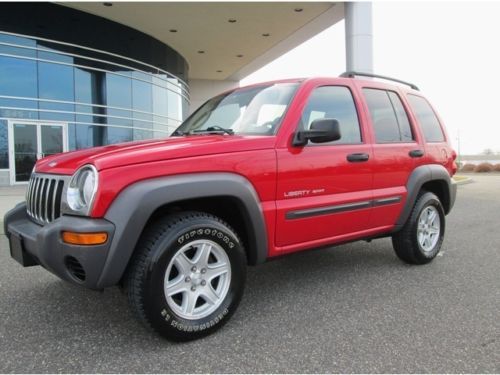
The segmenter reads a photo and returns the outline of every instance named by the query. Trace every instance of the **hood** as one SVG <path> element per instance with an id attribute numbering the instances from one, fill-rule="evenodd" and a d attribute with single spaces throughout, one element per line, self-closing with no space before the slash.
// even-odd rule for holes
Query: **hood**
<path id="1" fill-rule="evenodd" d="M 97 170 L 101 170 L 123 166 L 171 159 L 193 157 L 197 156 L 264 149 L 268 149 L 274 147 L 275 137 L 269 136 L 206 135 L 198 135 L 194 136 L 174 137 L 158 140 L 138 141 L 86 149 L 54 155 L 37 161 L 36 168 L 37 172 L 69 175 L 84 164 L 93 164 Z"/>

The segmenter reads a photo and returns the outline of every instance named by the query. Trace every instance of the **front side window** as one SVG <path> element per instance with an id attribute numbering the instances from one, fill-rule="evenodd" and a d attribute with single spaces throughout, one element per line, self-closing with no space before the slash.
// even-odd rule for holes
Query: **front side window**
<path id="1" fill-rule="evenodd" d="M 407 114 L 398 96 L 395 92 L 376 89 L 364 88 L 363 92 L 368 106 L 377 143 L 389 143 L 410 142 L 414 140 Z"/>
<path id="2" fill-rule="evenodd" d="M 173 135 L 179 135 L 198 134 L 224 131 L 231 134 L 260 135 L 271 135 L 275 133 L 298 86 L 298 83 L 280 83 L 269 85 L 238 89 L 226 94 L 215 97 L 207 102 L 176 129 Z"/>
<path id="3" fill-rule="evenodd" d="M 426 141 L 429 142 L 443 142 L 445 138 L 439 122 L 436 115 L 430 106 L 426 99 L 418 96 L 409 94 L 408 99 L 413 110 L 421 127 Z"/>
<path id="4" fill-rule="evenodd" d="M 314 120 L 324 118 L 335 119 L 339 122 L 341 137 L 340 139 L 332 142 L 321 144 L 351 144 L 362 143 L 359 123 L 355 105 L 351 92 L 347 87 L 341 86 L 323 86 L 315 89 L 311 94 L 302 114 L 301 121 L 301 127 L 306 130 L 309 129 Z"/>

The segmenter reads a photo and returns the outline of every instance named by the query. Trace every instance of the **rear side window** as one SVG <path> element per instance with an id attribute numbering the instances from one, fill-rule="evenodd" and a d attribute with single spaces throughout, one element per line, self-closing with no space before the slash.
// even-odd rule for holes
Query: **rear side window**
<path id="1" fill-rule="evenodd" d="M 395 92 L 376 89 L 371 89 L 365 88 L 363 90 L 369 110 L 374 130 L 377 143 L 389 143 L 410 142 L 414 139 L 408 117 L 399 97 Z"/>
<path id="2" fill-rule="evenodd" d="M 414 140 L 408 116 L 398 95 L 394 92 L 388 90 L 388 94 L 394 109 L 398 123 L 401 137 L 401 141 L 406 142 L 410 142 Z"/>
<path id="3" fill-rule="evenodd" d="M 312 122 L 317 119 L 328 118 L 337 119 L 339 122 L 341 137 L 339 140 L 327 143 L 323 143 L 320 145 L 335 144 L 347 144 L 362 143 L 359 123 L 355 104 L 351 92 L 347 87 L 339 86 L 323 86 L 315 89 L 311 94 L 302 115 L 301 122 L 302 129 L 309 129 Z"/>
<path id="4" fill-rule="evenodd" d="M 426 99 L 415 95 L 409 94 L 408 97 L 409 102 L 422 129 L 424 137 L 427 142 L 443 142 L 445 138 L 439 122 L 436 115 Z"/>

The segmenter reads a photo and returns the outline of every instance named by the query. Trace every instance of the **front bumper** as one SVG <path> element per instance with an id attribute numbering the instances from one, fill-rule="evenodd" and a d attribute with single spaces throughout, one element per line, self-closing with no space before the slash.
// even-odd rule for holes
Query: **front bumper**
<path id="1" fill-rule="evenodd" d="M 104 219 L 95 219 L 63 215 L 49 224 L 42 226 L 35 223 L 27 216 L 25 203 L 21 203 L 5 215 L 4 222 L 4 232 L 9 239 L 11 256 L 24 266 L 40 265 L 59 277 L 70 282 L 81 285 L 91 289 L 98 289 L 98 283 L 113 240 L 115 226 L 110 222 Z M 61 241 L 61 234 L 64 231 L 85 233 L 102 232 L 108 232 L 108 240 L 105 244 L 88 246 L 67 244 Z"/>

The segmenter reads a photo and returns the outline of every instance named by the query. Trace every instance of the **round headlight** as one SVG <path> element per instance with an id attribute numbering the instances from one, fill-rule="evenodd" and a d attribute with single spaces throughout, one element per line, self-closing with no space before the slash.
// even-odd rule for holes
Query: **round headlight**
<path id="1" fill-rule="evenodd" d="M 86 213 L 89 209 L 97 189 L 97 172 L 94 167 L 90 165 L 86 165 L 79 169 L 72 177 L 67 190 L 67 203 L 71 210 L 82 213 Z"/>

